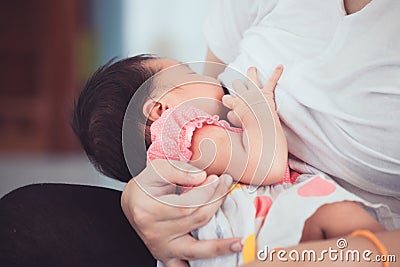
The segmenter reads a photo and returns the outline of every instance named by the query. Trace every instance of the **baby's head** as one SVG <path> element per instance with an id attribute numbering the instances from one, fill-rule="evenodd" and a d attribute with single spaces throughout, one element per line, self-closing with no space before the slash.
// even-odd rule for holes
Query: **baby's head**
<path id="1" fill-rule="evenodd" d="M 72 116 L 72 128 L 79 139 L 89 159 L 99 171 L 108 176 L 126 182 L 146 167 L 146 152 L 143 147 L 147 148 L 151 144 L 150 131 L 150 125 L 161 116 L 163 112 L 169 108 L 184 104 L 189 104 L 212 114 L 216 114 L 224 117 L 226 111 L 220 103 L 225 91 L 215 79 L 197 74 L 186 65 L 174 60 L 154 57 L 149 55 L 141 55 L 114 62 L 110 62 L 98 69 L 87 82 L 75 104 Z M 122 139 L 122 131 L 125 113 L 129 104 L 129 112 L 134 114 L 129 121 L 130 127 L 134 131 L 129 131 L 130 150 L 135 151 L 135 160 L 127 166 L 123 152 Z M 133 102 L 129 103 L 134 95 Z"/>

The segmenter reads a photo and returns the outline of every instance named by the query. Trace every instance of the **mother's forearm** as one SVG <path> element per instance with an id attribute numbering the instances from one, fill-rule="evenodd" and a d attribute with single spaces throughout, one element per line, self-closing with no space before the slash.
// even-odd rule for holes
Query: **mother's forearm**
<path id="1" fill-rule="evenodd" d="M 218 75 L 222 73 L 226 67 L 226 64 L 223 62 L 208 48 L 206 56 L 206 62 L 204 66 L 203 73 L 204 75 L 216 78 L 218 77 Z"/>

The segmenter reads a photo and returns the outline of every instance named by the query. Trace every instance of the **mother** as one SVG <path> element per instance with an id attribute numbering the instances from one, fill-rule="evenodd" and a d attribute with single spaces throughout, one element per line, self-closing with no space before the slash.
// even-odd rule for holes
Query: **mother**
<path id="1" fill-rule="evenodd" d="M 284 64 L 286 70 L 276 91 L 276 100 L 279 114 L 284 125 L 292 158 L 290 162 L 292 168 L 301 172 L 323 171 L 331 176 L 344 187 L 371 202 L 384 203 L 392 209 L 396 223 L 391 230 L 400 228 L 400 144 L 398 140 L 400 111 L 400 27 L 400 2 L 388 0 L 342 0 L 304 0 L 269 0 L 237 1 L 221 0 L 211 2 L 210 14 L 205 23 L 205 33 L 209 47 L 206 60 L 225 63 L 244 73 L 249 66 L 256 66 L 262 77 L 271 72 L 273 67 L 280 63 Z M 184 260 L 211 257 L 240 250 L 241 246 L 238 240 L 195 241 L 186 233 L 206 223 L 220 205 L 220 201 L 197 209 L 167 207 L 155 201 L 142 192 L 133 178 L 125 188 L 122 198 L 122 207 L 131 224 L 137 231 L 155 257 L 169 266 L 186 266 Z M 185 198 L 199 197 L 198 192 L 190 192 L 177 196 L 167 194 L 169 185 L 158 182 L 158 178 L 149 167 L 135 179 L 140 179 L 156 193 L 164 198 L 175 198 L 177 203 L 184 203 Z M 392 240 L 400 238 L 400 231 L 391 233 L 379 233 L 379 237 L 392 253 L 399 253 L 400 247 Z M 163 175 L 171 180 L 184 176 L 191 183 L 195 184 L 206 177 L 190 178 L 189 174 L 178 173 L 162 162 L 157 163 L 165 166 Z M 202 198 L 209 198 L 226 189 L 230 181 L 226 178 L 220 181 L 214 192 L 203 192 Z M 352 237 L 355 248 L 373 248 L 366 240 Z M 223 72 L 222 68 L 205 68 L 205 74 L 216 76 Z M 333 240 L 309 244 L 315 249 L 332 244 Z M 219 79 L 227 81 L 227 77 L 222 73 Z M 382 216 L 377 219 L 383 222 L 388 218 Z"/>

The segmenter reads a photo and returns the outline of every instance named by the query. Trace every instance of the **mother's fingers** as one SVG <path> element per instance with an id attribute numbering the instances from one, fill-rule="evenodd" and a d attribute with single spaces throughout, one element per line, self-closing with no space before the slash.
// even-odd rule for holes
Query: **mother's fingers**
<path id="1" fill-rule="evenodd" d="M 235 112 L 231 110 L 227 114 L 227 118 L 229 122 L 233 125 L 237 127 L 242 127 L 242 122 Z"/>
<path id="2" fill-rule="evenodd" d="M 143 172 L 133 179 L 140 189 L 147 194 L 154 197 L 169 194 L 175 194 L 177 185 L 182 185 L 195 186 L 203 183 L 207 176 L 205 172 L 187 163 L 183 162 L 157 159 L 152 161 Z"/>
<path id="3" fill-rule="evenodd" d="M 185 223 L 187 226 L 180 230 L 182 233 L 189 232 L 197 227 L 198 223 L 193 225 L 191 221 L 197 219 L 193 217 L 194 212 L 198 216 L 211 218 L 213 214 L 217 211 L 223 201 L 223 197 L 229 190 L 233 179 L 226 175 L 222 175 L 220 179 L 196 190 L 196 188 L 180 195 L 173 194 L 157 197 L 147 194 L 141 190 L 135 181 L 130 181 L 123 192 L 121 201 L 124 209 L 129 211 L 127 213 L 136 224 L 144 226 L 150 223 L 154 223 L 154 218 L 159 218 L 159 221 L 167 221 L 185 218 Z M 136 203 L 135 207 L 131 210 L 131 203 Z M 198 206 L 205 205 L 202 207 Z"/>
<path id="4" fill-rule="evenodd" d="M 155 159 L 150 164 L 154 173 L 149 177 L 149 175 L 143 175 L 141 178 L 137 177 L 136 180 L 141 179 L 144 184 L 148 184 L 150 186 L 161 186 L 167 183 L 182 185 L 198 185 L 204 182 L 207 176 L 205 171 L 195 167 L 192 165 L 185 162 L 179 161 L 159 159 Z"/>
<path id="5" fill-rule="evenodd" d="M 213 258 L 219 256 L 233 253 L 241 251 L 242 247 L 240 238 L 223 239 L 209 240 L 205 240 L 199 241 L 188 235 L 184 237 L 179 239 L 179 242 L 176 242 L 176 250 L 173 256 L 180 258 L 188 260 L 195 260 L 209 258 Z"/>
<path id="6" fill-rule="evenodd" d="M 209 204 L 221 198 L 228 192 L 230 187 L 232 183 L 232 178 L 227 175 L 222 175 L 219 179 L 216 175 L 212 175 L 206 178 L 206 182 L 200 186 L 195 187 L 185 193 L 178 195 L 174 194 L 162 196 L 158 199 L 168 205 L 179 207 L 190 207 L 188 208 L 198 207 Z"/>
<path id="7" fill-rule="evenodd" d="M 222 102 L 224 106 L 230 109 L 233 109 L 235 104 L 235 97 L 231 95 L 224 95 L 222 98 Z"/>
<path id="8" fill-rule="evenodd" d="M 166 232 L 177 233 L 177 236 L 190 232 L 206 224 L 217 211 L 223 203 L 224 199 L 218 196 L 226 193 L 226 187 L 221 185 L 216 190 L 211 198 L 216 200 L 208 204 L 201 207 L 195 208 L 179 208 L 175 207 L 174 216 L 175 223 L 173 225 L 167 220 L 162 224 L 163 228 Z"/>
<path id="9" fill-rule="evenodd" d="M 163 262 L 163 263 L 165 267 L 189 267 L 189 265 L 186 261 L 174 258 L 169 260 L 165 262 Z"/>

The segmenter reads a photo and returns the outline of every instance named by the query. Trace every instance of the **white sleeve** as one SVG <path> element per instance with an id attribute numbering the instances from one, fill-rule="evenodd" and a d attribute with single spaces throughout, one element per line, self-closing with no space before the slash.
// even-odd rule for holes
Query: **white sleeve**
<path id="1" fill-rule="evenodd" d="M 209 0 L 208 7 L 208 13 L 203 26 L 203 32 L 209 48 L 217 57 L 225 63 L 231 63 L 239 53 L 239 45 L 244 33 L 252 24 L 256 23 L 257 19 L 269 12 L 274 7 L 277 0 L 276 0 Z"/>

